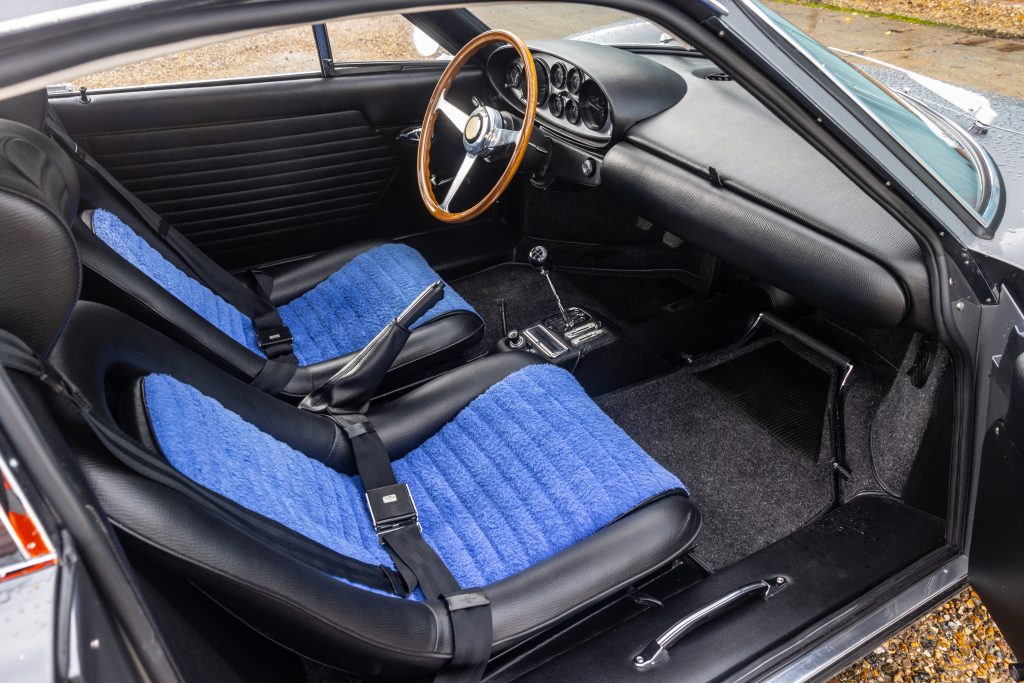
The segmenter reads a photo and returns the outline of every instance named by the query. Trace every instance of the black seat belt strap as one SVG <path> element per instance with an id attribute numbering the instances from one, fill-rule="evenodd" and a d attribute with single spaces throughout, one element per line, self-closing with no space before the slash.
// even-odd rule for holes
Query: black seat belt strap
<path id="1" fill-rule="evenodd" d="M 493 637 L 493 630 L 489 601 L 482 591 L 473 589 L 463 590 L 444 562 L 423 538 L 416 505 L 408 485 L 397 481 L 386 447 L 368 419 L 363 414 L 329 414 L 349 438 L 357 470 L 362 481 L 370 516 L 379 540 L 392 557 L 405 584 L 407 594 L 419 587 L 427 599 L 443 599 L 447 605 L 452 624 L 454 648 L 452 661 L 434 680 L 449 683 L 480 681 L 489 658 Z"/>
<path id="2" fill-rule="evenodd" d="M 73 140 L 53 114 L 47 114 L 47 128 L 57 142 L 95 177 L 129 205 L 138 215 L 182 261 L 202 283 L 250 318 L 257 333 L 257 344 L 267 357 L 268 363 L 251 383 L 269 393 L 277 393 L 289 382 L 297 367 L 297 361 L 293 354 L 291 333 L 270 301 L 269 293 L 272 288 L 272 277 L 264 273 L 256 291 L 250 290 L 197 248 L 181 233 L 127 189 L 77 143 Z M 272 359 L 286 366 L 291 365 L 291 374 L 285 379 L 281 367 L 268 368 Z"/>

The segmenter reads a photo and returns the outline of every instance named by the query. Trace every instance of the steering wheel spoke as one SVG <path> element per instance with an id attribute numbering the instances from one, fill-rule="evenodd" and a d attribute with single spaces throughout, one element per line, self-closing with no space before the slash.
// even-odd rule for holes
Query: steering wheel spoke
<path id="1" fill-rule="evenodd" d="M 497 132 L 495 144 L 498 146 L 510 144 L 518 144 L 521 136 L 521 130 L 502 129 Z"/>
<path id="2" fill-rule="evenodd" d="M 443 210 L 448 211 L 450 204 L 472 167 L 477 157 L 467 154 L 464 159 L 451 183 L 447 193 L 440 206 Z"/>
<path id="3" fill-rule="evenodd" d="M 447 91 L 442 91 L 437 103 L 437 110 L 441 112 L 455 127 L 461 133 L 464 131 L 468 122 L 469 115 L 463 112 L 455 105 L 450 102 L 446 99 Z"/>

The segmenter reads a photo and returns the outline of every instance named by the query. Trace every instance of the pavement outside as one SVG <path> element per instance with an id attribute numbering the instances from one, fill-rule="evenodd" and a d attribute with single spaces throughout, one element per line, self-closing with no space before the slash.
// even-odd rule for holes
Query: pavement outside
<path id="1" fill-rule="evenodd" d="M 1024 0 L 828 0 L 828 5 L 803 0 L 768 2 L 770 8 L 827 46 L 857 52 L 894 65 L 991 95 L 995 108 L 1005 114 L 995 122 L 1024 132 L 1024 108 L 1018 98 L 1024 99 Z M 1010 681 L 1005 665 L 1016 660 L 978 596 L 968 588 L 834 678 L 832 683 L 855 681 L 915 682 L 920 681 Z M 297 27 L 231 40 L 75 79 L 73 85 L 95 88 L 288 73 L 319 70 L 310 27 Z M 547 2 L 528 5 L 487 6 L 475 11 L 490 25 L 511 30 L 527 40 L 561 37 L 622 20 L 628 15 L 604 8 Z M 402 17 L 371 17 L 328 24 L 336 62 L 424 58 L 414 48 L 411 25 Z M 1021 133 L 993 130 L 987 143 L 1000 165 L 1020 176 L 1020 164 L 1005 155 L 1019 155 L 1018 144 L 1007 145 L 996 134 L 1015 137 Z M 909 92 L 919 87 L 895 71 L 877 76 Z M 971 121 L 954 111 L 955 120 L 969 126 Z"/>
<path id="2" fill-rule="evenodd" d="M 862 54 L 913 71 L 974 90 L 982 90 L 1024 99 L 1024 40 L 1001 39 L 953 28 L 920 24 L 854 12 L 837 11 L 811 5 L 770 2 L 769 7 L 822 44 Z M 1021 5 L 1020 34 L 1024 39 L 1024 5 Z M 871 1 L 866 4 L 885 5 L 889 3 Z M 985 7 L 985 3 L 970 3 L 976 7 Z M 938 7 L 947 3 L 932 3 Z"/>

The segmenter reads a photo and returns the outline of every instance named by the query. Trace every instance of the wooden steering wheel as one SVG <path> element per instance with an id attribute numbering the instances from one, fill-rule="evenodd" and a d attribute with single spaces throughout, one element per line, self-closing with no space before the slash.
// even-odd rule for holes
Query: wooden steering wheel
<path id="1" fill-rule="evenodd" d="M 423 122 L 417 153 L 417 178 L 421 197 L 431 215 L 444 222 L 455 223 L 467 221 L 477 217 L 487 210 L 507 188 L 520 165 L 527 149 L 534 123 L 537 101 L 537 72 L 531 53 L 523 41 L 511 33 L 501 30 L 490 30 L 477 36 L 462 48 L 445 69 L 430 99 Z M 515 48 L 523 65 L 525 104 L 522 126 L 518 131 L 509 127 L 507 118 L 498 110 L 482 105 L 467 114 L 445 98 L 456 77 L 468 60 L 484 46 L 495 42 L 506 43 Z M 429 169 L 431 145 L 439 111 L 460 132 L 465 152 L 465 156 L 441 203 L 435 196 Z M 512 154 L 504 171 L 496 183 L 478 203 L 465 211 L 449 212 L 451 203 L 476 160 L 508 145 L 515 145 Z"/>

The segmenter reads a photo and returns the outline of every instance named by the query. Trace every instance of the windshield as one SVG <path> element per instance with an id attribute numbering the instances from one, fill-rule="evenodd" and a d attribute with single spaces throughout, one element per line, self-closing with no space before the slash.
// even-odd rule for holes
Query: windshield
<path id="1" fill-rule="evenodd" d="M 896 95 L 776 14 L 757 2 L 761 10 L 813 60 L 852 96 L 962 202 L 979 212 L 988 199 L 985 192 L 986 182 L 966 144 L 946 130 L 932 117 L 924 115 L 908 101 Z"/>
<path id="2" fill-rule="evenodd" d="M 472 5 L 472 13 L 490 28 L 508 30 L 528 42 L 537 40 L 556 39 L 569 39 L 611 45 L 673 45 L 688 47 L 651 22 L 629 13 L 599 6 L 565 2 L 526 2 L 522 3 L 503 3 L 492 5 Z"/>

